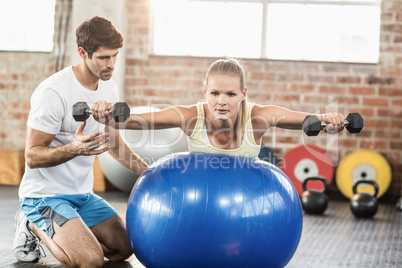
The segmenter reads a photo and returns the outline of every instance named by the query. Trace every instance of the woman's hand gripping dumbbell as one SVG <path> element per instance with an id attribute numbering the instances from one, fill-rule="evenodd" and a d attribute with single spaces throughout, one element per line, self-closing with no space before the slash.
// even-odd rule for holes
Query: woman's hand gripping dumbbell
<path id="1" fill-rule="evenodd" d="M 319 118 L 315 115 L 309 115 L 304 119 L 303 124 L 303 131 L 309 136 L 317 136 L 321 130 L 322 130 L 327 127 L 327 123 L 323 122 L 321 122 Z M 350 113 L 346 118 L 346 120 L 344 120 L 343 125 L 350 133 L 358 133 L 363 129 L 364 125 L 364 120 L 362 116 L 358 113 Z"/>
<path id="2" fill-rule="evenodd" d="M 123 122 L 127 120 L 130 115 L 130 109 L 127 103 L 122 102 L 118 102 L 113 105 L 111 110 L 110 112 L 112 119 L 116 122 Z M 92 113 L 91 110 L 86 102 L 77 102 L 77 103 L 73 105 L 72 113 L 73 117 L 75 120 L 80 122 L 84 121 L 89 118 L 89 117 Z"/>

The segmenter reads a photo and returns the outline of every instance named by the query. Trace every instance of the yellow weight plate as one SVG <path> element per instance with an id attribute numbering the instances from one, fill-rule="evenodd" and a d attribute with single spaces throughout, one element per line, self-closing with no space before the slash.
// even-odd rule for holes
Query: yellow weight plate
<path id="1" fill-rule="evenodd" d="M 350 199 L 354 196 L 352 188 L 355 182 L 362 179 L 376 181 L 379 187 L 377 198 L 381 197 L 386 192 L 390 185 L 392 177 L 391 167 L 385 157 L 376 151 L 368 150 L 358 150 L 345 156 L 339 163 L 336 174 L 336 184 L 341 193 L 346 197 Z M 359 185 L 357 188 L 357 193 L 364 192 L 373 193 L 373 187 L 369 185 Z"/>

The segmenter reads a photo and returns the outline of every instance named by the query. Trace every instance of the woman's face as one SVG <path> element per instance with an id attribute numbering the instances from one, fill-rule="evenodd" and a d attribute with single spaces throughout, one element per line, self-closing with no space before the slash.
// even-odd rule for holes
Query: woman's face
<path id="1" fill-rule="evenodd" d="M 208 83 L 205 88 L 204 91 L 208 105 L 209 112 L 215 120 L 232 120 L 232 124 L 236 122 L 238 112 L 242 101 L 246 99 L 246 93 L 247 91 L 245 87 L 242 92 L 240 88 L 240 78 L 222 75 L 213 75 L 208 78 Z"/>

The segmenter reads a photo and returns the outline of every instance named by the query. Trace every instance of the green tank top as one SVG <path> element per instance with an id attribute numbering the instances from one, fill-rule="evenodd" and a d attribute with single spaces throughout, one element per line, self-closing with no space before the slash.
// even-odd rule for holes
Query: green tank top
<path id="1" fill-rule="evenodd" d="M 235 149 L 229 150 L 217 148 L 212 146 L 209 141 L 208 138 L 205 125 L 205 115 L 203 106 L 204 102 L 197 102 L 197 120 L 194 129 L 192 133 L 188 138 L 188 148 L 190 152 L 217 154 L 233 156 L 241 157 L 254 158 L 258 157 L 260 150 L 260 145 L 256 144 L 253 131 L 251 119 L 251 113 L 254 103 L 248 103 L 246 112 L 247 116 L 242 143 L 240 147 Z"/>

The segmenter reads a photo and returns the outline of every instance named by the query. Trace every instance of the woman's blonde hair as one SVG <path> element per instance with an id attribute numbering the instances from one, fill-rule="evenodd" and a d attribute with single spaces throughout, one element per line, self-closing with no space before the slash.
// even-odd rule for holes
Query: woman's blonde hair
<path id="1" fill-rule="evenodd" d="M 228 76 L 236 78 L 239 78 L 240 84 L 240 89 L 242 93 L 246 87 L 245 82 L 245 69 L 242 64 L 240 60 L 232 58 L 228 58 L 226 59 L 220 59 L 214 62 L 209 68 L 207 72 L 205 81 L 203 86 L 207 87 L 208 83 L 209 77 L 213 75 L 221 75 Z M 247 95 L 246 98 L 242 101 L 239 109 L 237 118 L 236 127 L 237 140 L 241 142 L 243 138 L 245 126 L 247 118 Z"/>

